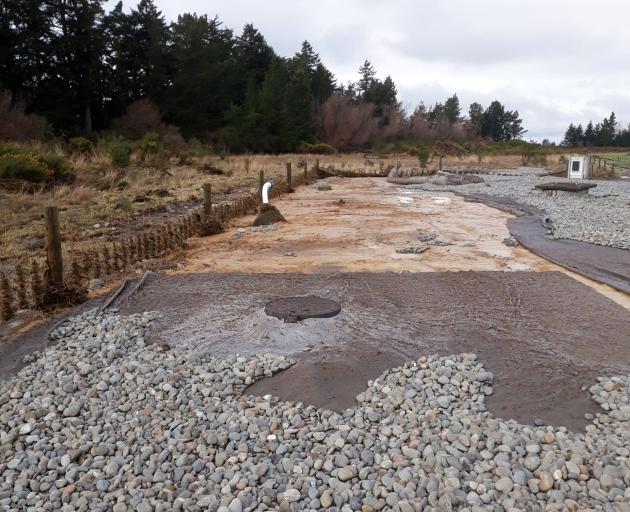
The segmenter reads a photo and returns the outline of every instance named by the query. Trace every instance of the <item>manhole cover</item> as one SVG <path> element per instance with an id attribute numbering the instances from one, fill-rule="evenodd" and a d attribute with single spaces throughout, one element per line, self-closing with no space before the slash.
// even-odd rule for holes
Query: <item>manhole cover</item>
<path id="1" fill-rule="evenodd" d="M 305 296 L 301 297 L 288 297 L 276 299 L 269 302 L 265 307 L 265 314 L 284 320 L 286 322 L 293 323 L 308 318 L 328 318 L 336 316 L 341 310 L 340 304 L 332 300 L 314 296 Z"/>

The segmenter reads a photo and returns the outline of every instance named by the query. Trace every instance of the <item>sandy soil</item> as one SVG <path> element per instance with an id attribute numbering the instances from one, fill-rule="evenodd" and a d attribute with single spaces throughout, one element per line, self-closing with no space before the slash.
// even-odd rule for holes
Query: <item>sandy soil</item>
<path id="1" fill-rule="evenodd" d="M 539 257 L 522 247 L 508 247 L 502 241 L 510 236 L 506 223 L 513 215 L 479 203 L 469 202 L 451 193 L 436 193 L 409 189 L 389 183 L 381 178 L 345 179 L 329 178 L 332 191 L 318 191 L 306 186 L 274 203 L 289 222 L 278 224 L 277 231 L 257 232 L 251 228 L 254 216 L 238 219 L 222 235 L 192 240 L 184 272 L 297 272 L 310 273 L 333 272 L 386 272 L 501 271 L 560 271 L 595 289 L 612 300 L 630 310 L 630 296 L 580 276 Z M 445 246 L 431 245 L 429 250 L 421 254 L 398 254 L 395 250 L 423 244 L 418 237 L 435 233 L 439 240 L 453 244 Z"/>

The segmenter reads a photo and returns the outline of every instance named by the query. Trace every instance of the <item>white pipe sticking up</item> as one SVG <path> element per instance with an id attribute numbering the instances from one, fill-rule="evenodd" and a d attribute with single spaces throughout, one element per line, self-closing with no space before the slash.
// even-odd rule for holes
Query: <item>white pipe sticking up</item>
<path id="1" fill-rule="evenodd" d="M 267 182 L 263 185 L 262 192 L 262 198 L 263 204 L 267 204 L 269 203 L 268 192 L 272 185 L 271 182 Z"/>

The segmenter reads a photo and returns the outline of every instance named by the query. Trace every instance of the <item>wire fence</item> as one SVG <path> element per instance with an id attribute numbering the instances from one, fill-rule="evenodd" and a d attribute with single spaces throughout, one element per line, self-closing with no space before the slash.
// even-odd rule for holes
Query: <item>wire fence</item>
<path id="1" fill-rule="evenodd" d="M 68 305 L 80 303 L 86 299 L 88 284 L 95 279 L 106 280 L 112 276 L 130 271 L 140 263 L 148 267 L 158 259 L 186 246 L 186 239 L 208 232 L 204 228 L 209 224 L 222 225 L 233 219 L 255 212 L 262 205 L 262 197 L 259 191 L 244 194 L 233 199 L 219 204 L 208 204 L 208 197 L 202 206 L 191 209 L 183 215 L 179 214 L 164 222 L 147 228 L 141 232 L 125 235 L 115 240 L 106 242 L 89 249 L 78 250 L 72 246 L 62 248 L 60 233 L 58 243 L 61 248 L 58 255 L 63 273 L 62 283 L 55 282 L 51 273 L 52 264 L 50 252 L 27 258 L 18 258 L 13 267 L 0 273 L 0 320 L 11 320 L 17 310 L 44 310 L 59 305 Z M 287 163 L 287 178 L 274 183 L 269 193 L 270 198 L 276 198 L 291 191 L 294 186 L 306 185 L 320 174 L 318 163 L 311 172 L 304 165 L 304 171 L 292 176 L 291 165 Z M 264 181 L 264 174 L 261 170 L 260 181 Z M 52 237 L 47 232 L 47 241 Z"/>

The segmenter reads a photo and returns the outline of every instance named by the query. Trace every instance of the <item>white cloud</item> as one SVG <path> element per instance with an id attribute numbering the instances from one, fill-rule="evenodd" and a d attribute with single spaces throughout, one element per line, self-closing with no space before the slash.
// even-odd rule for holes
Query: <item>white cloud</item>
<path id="1" fill-rule="evenodd" d="M 630 6 L 627 0 L 527 0 L 451 0 L 440 2 L 425 0 L 320 0 L 316 2 L 301 0 L 217 0 L 211 3 L 201 0 L 155 0 L 170 21 L 183 12 L 216 15 L 237 33 L 246 22 L 253 22 L 279 54 L 289 56 L 296 52 L 304 39 L 308 39 L 341 82 L 357 79 L 357 68 L 367 57 L 381 76 L 391 75 L 396 82 L 402 103 L 412 106 L 423 100 L 427 105 L 442 100 L 456 91 L 465 106 L 476 100 L 485 104 L 496 98 L 512 109 L 518 109 L 528 130 L 527 138 L 559 140 L 569 122 L 598 121 L 615 109 L 618 119 L 627 123 L 630 119 L 630 32 L 627 28 Z M 134 4 L 125 0 L 125 8 Z"/>

